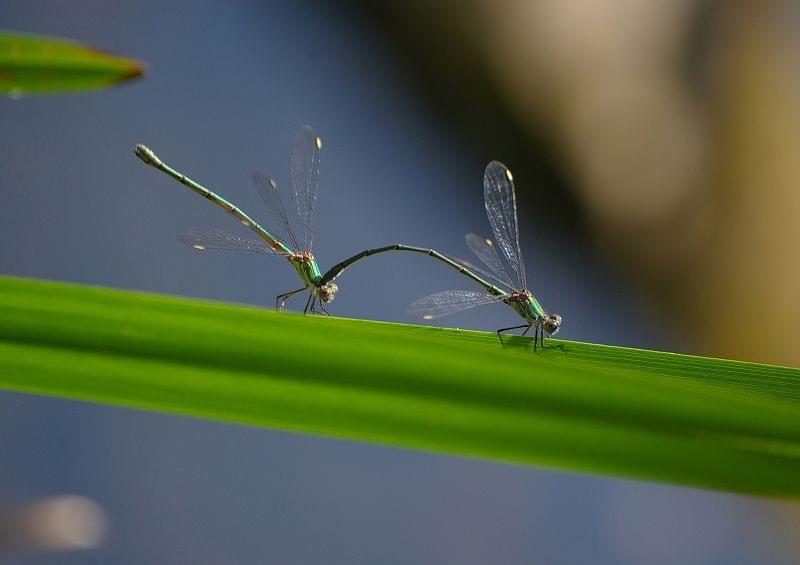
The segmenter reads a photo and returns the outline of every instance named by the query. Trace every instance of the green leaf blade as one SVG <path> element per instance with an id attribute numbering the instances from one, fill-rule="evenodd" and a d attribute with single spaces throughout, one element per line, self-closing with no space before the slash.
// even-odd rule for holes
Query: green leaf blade
<path id="1" fill-rule="evenodd" d="M 528 339 L 516 338 L 504 350 L 492 333 L 296 315 L 182 299 L 0 277 L 0 387 L 17 391 L 51 395 L 425 450 L 669 482 L 762 495 L 796 497 L 800 494 L 800 406 L 793 396 L 800 374 L 799 370 L 562 341 L 563 348 L 534 353 Z"/>
<path id="2" fill-rule="evenodd" d="M 15 96 L 64 92 L 72 92 L 107 87 L 136 78 L 144 74 L 145 65 L 136 60 L 104 52 L 95 48 L 65 39 L 3 31 L 0 31 L 0 93 Z"/>

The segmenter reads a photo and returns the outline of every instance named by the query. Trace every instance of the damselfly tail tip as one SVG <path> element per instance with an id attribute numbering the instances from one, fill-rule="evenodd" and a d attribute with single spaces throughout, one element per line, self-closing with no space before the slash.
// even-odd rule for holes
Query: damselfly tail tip
<path id="1" fill-rule="evenodd" d="M 142 161 L 146 164 L 153 166 L 157 166 L 161 164 L 161 161 L 154 152 L 143 144 L 137 144 L 135 150 L 135 155 Z"/>

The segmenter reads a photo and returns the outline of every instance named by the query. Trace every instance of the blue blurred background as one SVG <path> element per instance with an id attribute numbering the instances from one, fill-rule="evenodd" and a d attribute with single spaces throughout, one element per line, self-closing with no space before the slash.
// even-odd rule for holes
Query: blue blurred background
<path id="1" fill-rule="evenodd" d="M 793 36 L 798 21 L 789 2 L 762 7 L 689 1 L 646 4 L 607 0 L 571 10 L 554 1 L 455 4 L 328 2 L 0 2 L 1 27 L 73 38 L 148 62 L 149 76 L 120 88 L 77 95 L 0 100 L 0 190 L 0 273 L 271 306 L 276 294 L 296 288 L 296 274 L 278 259 L 192 253 L 176 237 L 193 228 L 237 228 L 234 220 L 133 158 L 134 143 L 145 142 L 170 162 L 264 220 L 263 207 L 250 182 L 250 170 L 261 169 L 287 187 L 291 141 L 300 124 L 312 123 L 324 140 L 314 253 L 324 268 L 367 247 L 404 241 L 465 257 L 464 232 L 488 233 L 481 188 L 483 168 L 490 159 L 501 159 L 515 172 L 528 280 L 545 306 L 565 316 L 563 338 L 795 363 L 790 326 L 785 341 L 748 351 L 749 336 L 719 308 L 762 287 L 771 268 L 795 283 L 777 244 L 796 226 L 775 230 L 775 212 L 795 209 L 791 188 L 797 172 L 771 150 L 753 158 L 752 147 L 797 140 L 786 132 L 795 114 L 757 115 L 758 108 L 791 108 L 797 89 L 781 62 L 796 54 Z M 106 538 L 96 549 L 72 553 L 23 553 L 7 556 L 8 563 L 792 563 L 798 560 L 794 506 L 689 489 L 503 465 L 3 392 L 0 406 L 0 503 L 8 507 L 63 493 L 84 495 L 100 505 L 108 519 Z M 469 287 L 457 275 L 424 258 L 399 254 L 370 259 L 346 272 L 331 311 L 335 315 L 406 322 L 405 305 L 435 290 Z M 448 318 L 442 324 L 492 329 L 516 322 L 508 309 L 487 307 Z M 798 301 L 777 281 L 768 291 L 790 320 Z M 735 313 L 757 325 L 767 306 L 758 302 Z M 769 97 L 777 76 L 790 85 L 778 101 Z M 732 47 L 744 36 L 759 48 L 743 54 Z M 720 166 L 746 154 L 748 169 Z M 771 198 L 759 198 L 761 181 L 770 183 Z"/>

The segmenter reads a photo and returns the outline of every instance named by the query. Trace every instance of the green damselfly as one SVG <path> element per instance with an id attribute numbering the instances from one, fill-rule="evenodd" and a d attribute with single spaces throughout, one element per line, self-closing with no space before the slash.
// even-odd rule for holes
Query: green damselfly
<path id="1" fill-rule="evenodd" d="M 500 302 L 507 304 L 525 320 L 526 324 L 496 330 L 502 342 L 502 332 L 524 328 L 523 335 L 534 328 L 534 349 L 539 341 L 544 347 L 544 332 L 551 336 L 559 331 L 563 319 L 559 314 L 548 314 L 527 287 L 526 274 L 519 241 L 515 191 L 512 174 L 506 166 L 495 160 L 487 165 L 484 175 L 484 200 L 488 218 L 496 240 L 469 233 L 465 238 L 467 245 L 489 270 L 485 271 L 465 261 L 447 256 L 432 249 L 399 244 L 366 250 L 336 265 L 321 277 L 323 282 L 332 281 L 353 263 L 368 256 L 389 251 L 406 251 L 425 254 L 445 263 L 483 287 L 485 291 L 465 290 L 452 290 L 435 293 L 420 299 L 409 306 L 408 313 L 426 320 L 430 320 L 482 305 Z M 514 275 L 510 276 L 496 250 L 498 245 Z"/>
<path id="2" fill-rule="evenodd" d="M 316 312 L 315 306 L 318 300 L 323 313 L 328 314 L 323 305 L 333 301 L 339 288 L 331 280 L 323 282 L 321 272 L 312 251 L 315 222 L 314 207 L 318 190 L 319 163 L 322 141 L 311 126 L 302 126 L 296 135 L 292 149 L 290 182 L 294 206 L 303 234 L 303 245 L 299 243 L 290 223 L 275 181 L 258 172 L 253 173 L 253 181 L 258 192 L 275 221 L 286 234 L 288 241 L 283 241 L 277 236 L 263 227 L 237 206 L 163 162 L 153 151 L 141 144 L 136 146 L 135 154 L 145 163 L 161 171 L 223 209 L 257 234 L 260 239 L 256 240 L 247 238 L 222 230 L 202 230 L 192 231 L 179 238 L 182 242 L 198 251 L 229 251 L 253 254 L 270 254 L 284 257 L 294 267 L 304 284 L 301 288 L 276 296 L 276 309 L 283 309 L 287 299 L 310 288 L 309 296 L 304 311 Z"/>

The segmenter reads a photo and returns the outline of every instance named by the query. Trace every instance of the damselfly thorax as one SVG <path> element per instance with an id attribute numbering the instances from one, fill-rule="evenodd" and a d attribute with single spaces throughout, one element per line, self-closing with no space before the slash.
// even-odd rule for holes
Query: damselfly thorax
<path id="1" fill-rule="evenodd" d="M 311 252 L 293 252 L 289 257 L 291 261 L 301 263 L 312 263 L 315 259 Z"/>

